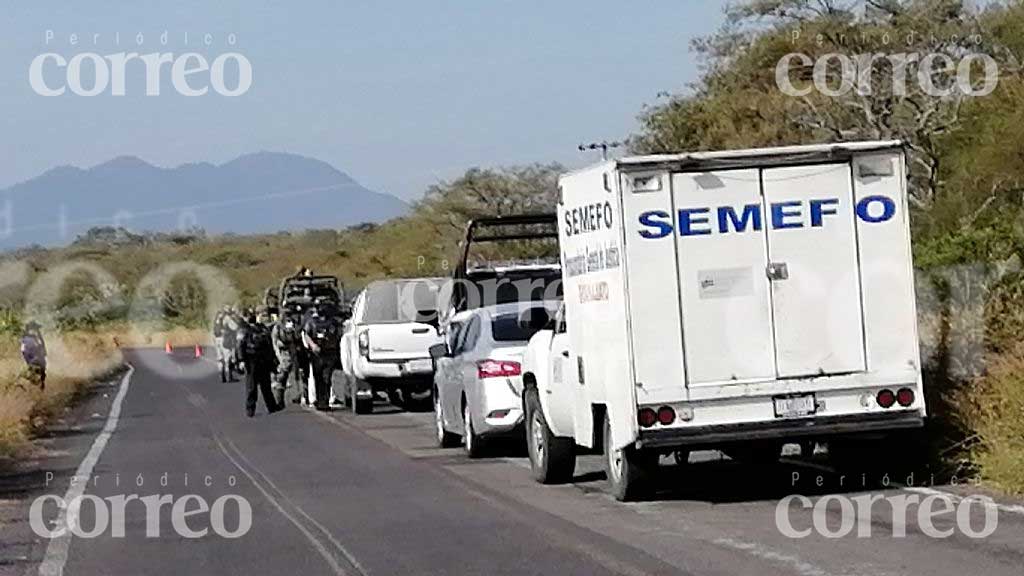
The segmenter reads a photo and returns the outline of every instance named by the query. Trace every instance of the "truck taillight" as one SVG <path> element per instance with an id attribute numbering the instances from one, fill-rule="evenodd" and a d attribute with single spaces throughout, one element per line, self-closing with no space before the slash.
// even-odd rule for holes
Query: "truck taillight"
<path id="1" fill-rule="evenodd" d="M 890 389 L 884 389 L 877 393 L 876 400 L 878 405 L 885 409 L 889 409 L 895 404 L 897 399 L 895 394 Z"/>
<path id="2" fill-rule="evenodd" d="M 478 362 L 478 378 L 508 377 L 519 376 L 521 373 L 521 366 L 518 362 L 488 359 Z"/>
<path id="3" fill-rule="evenodd" d="M 654 426 L 658 420 L 658 415 L 652 408 L 643 408 L 638 411 L 638 422 L 642 427 L 647 428 Z"/>
<path id="4" fill-rule="evenodd" d="M 657 418 L 659 423 L 666 426 L 671 424 L 675 422 L 676 416 L 674 409 L 668 406 L 663 406 L 658 409 L 657 414 Z"/>
<path id="5" fill-rule="evenodd" d="M 369 351 L 369 335 L 368 331 L 363 331 L 358 334 L 358 342 L 359 352 L 361 356 L 368 357 Z"/>
<path id="6" fill-rule="evenodd" d="M 897 391 L 896 399 L 899 405 L 903 407 L 909 407 L 913 405 L 915 401 L 915 394 L 913 390 L 909 388 L 903 388 Z"/>

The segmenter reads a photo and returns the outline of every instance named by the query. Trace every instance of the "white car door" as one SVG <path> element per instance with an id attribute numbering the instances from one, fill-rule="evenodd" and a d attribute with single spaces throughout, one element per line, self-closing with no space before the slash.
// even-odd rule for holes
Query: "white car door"
<path id="1" fill-rule="evenodd" d="M 437 386 L 438 402 L 442 408 L 444 425 L 450 431 L 458 431 L 457 425 L 458 421 L 452 408 L 452 397 L 457 395 L 457 386 L 454 381 L 456 372 L 455 366 L 456 360 L 454 356 L 457 350 L 458 343 L 465 323 L 458 321 L 453 321 L 448 325 L 445 337 L 449 354 L 436 360 L 435 382 Z"/>
<path id="2" fill-rule="evenodd" d="M 456 414 L 461 430 L 465 424 L 462 417 L 462 398 L 464 394 L 468 395 L 466 388 L 476 380 L 477 374 L 477 368 L 474 356 L 476 345 L 480 337 L 481 327 L 481 315 L 475 314 L 465 325 L 453 364 L 453 378 L 455 392 L 452 396 L 453 406 L 452 414 Z"/>

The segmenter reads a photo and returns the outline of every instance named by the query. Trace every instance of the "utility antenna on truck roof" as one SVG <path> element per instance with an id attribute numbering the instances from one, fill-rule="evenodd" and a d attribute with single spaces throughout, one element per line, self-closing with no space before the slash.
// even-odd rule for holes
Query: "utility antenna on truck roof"
<path id="1" fill-rule="evenodd" d="M 602 160 L 608 160 L 608 150 L 618 148 L 625 146 L 626 142 L 618 141 L 609 142 L 607 141 L 603 141 L 599 143 L 580 144 L 577 149 L 582 152 L 590 150 L 596 150 L 600 149 L 602 152 Z"/>

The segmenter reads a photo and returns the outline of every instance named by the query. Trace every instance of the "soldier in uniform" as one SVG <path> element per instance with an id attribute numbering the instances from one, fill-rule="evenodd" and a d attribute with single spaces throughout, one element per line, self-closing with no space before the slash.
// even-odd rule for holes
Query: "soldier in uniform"
<path id="1" fill-rule="evenodd" d="M 330 308 L 330 301 L 318 297 L 308 319 L 304 324 L 302 334 L 303 343 L 310 353 L 316 397 L 316 409 L 322 411 L 329 410 L 328 400 L 330 393 L 332 376 L 337 367 L 340 357 L 340 340 L 341 332 L 335 317 Z"/>
<path id="2" fill-rule="evenodd" d="M 259 393 L 262 394 L 268 413 L 272 414 L 283 409 L 274 399 L 271 385 L 272 377 L 276 367 L 276 359 L 270 329 L 267 325 L 269 314 L 264 308 L 257 313 L 247 313 L 246 323 L 239 341 L 239 351 L 245 363 L 246 399 L 246 414 L 250 417 L 254 416 Z"/>
<path id="3" fill-rule="evenodd" d="M 297 363 L 297 353 L 300 343 L 300 331 L 301 327 L 297 324 L 293 314 L 283 310 L 279 320 L 272 326 L 271 337 L 278 364 L 273 390 L 276 403 L 283 408 L 285 404 L 284 399 L 285 392 L 289 385 L 289 379 L 294 373 L 296 381 L 300 381 L 305 371 Z M 300 383 L 300 397 L 306 387 Z"/>

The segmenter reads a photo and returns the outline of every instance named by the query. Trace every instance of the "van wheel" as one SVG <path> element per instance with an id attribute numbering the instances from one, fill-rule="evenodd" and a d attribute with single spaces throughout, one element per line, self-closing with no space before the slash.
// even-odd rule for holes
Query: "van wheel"
<path id="1" fill-rule="evenodd" d="M 458 446 L 460 441 L 458 436 L 449 432 L 445 429 L 444 422 L 443 409 L 438 395 L 435 391 L 434 398 L 434 402 L 435 422 L 437 439 L 438 443 L 441 448 L 452 448 Z"/>
<path id="2" fill-rule="evenodd" d="M 658 463 L 658 452 L 641 452 L 629 446 L 621 449 L 614 449 L 612 445 L 612 436 L 610 419 L 606 416 L 604 424 L 604 446 L 605 464 L 610 492 L 619 501 L 636 501 L 646 494 L 648 490 L 649 477 L 653 474 Z"/>
<path id="3" fill-rule="evenodd" d="M 526 428 L 528 449 L 533 477 L 539 482 L 545 484 L 565 483 L 572 481 L 576 465 L 575 443 L 574 439 L 554 436 L 546 422 L 536 390 L 529 390 L 526 399 Z"/>

